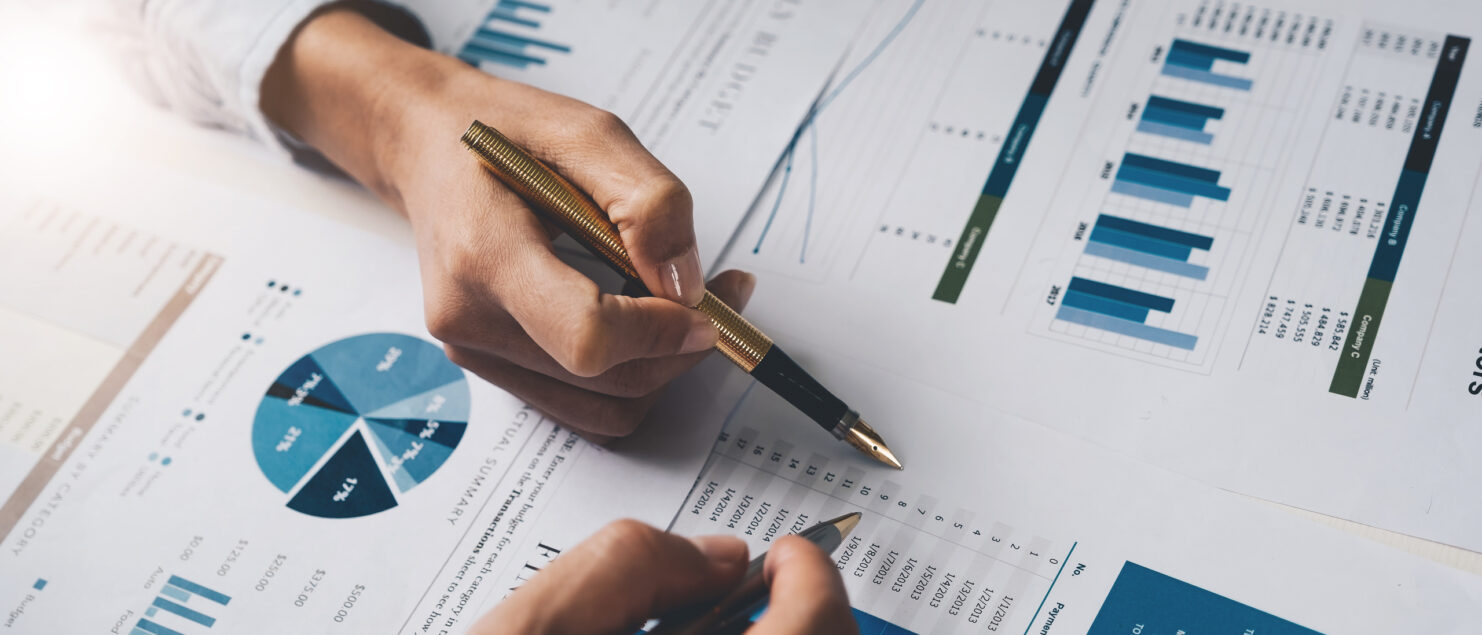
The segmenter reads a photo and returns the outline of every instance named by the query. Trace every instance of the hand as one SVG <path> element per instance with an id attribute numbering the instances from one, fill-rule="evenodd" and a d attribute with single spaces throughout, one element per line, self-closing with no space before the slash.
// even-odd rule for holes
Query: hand
<path id="1" fill-rule="evenodd" d="M 681 182 L 651 155 L 616 116 L 581 102 L 487 75 L 456 60 L 400 41 L 351 9 L 331 8 L 307 20 L 270 69 L 263 84 L 263 108 L 270 118 L 317 149 L 410 219 L 417 241 L 428 329 L 442 343 L 451 359 L 597 441 L 631 433 L 668 382 L 704 358 L 718 336 L 706 317 L 694 309 L 705 289 L 693 232 L 690 195 Z M 611 295 L 557 258 L 550 243 L 556 233 L 488 173 L 461 145 L 459 136 L 475 118 L 493 126 L 549 164 L 590 195 L 616 224 L 644 283 L 655 297 Z M 732 270 L 713 278 L 708 289 L 739 310 L 749 298 L 755 278 Z"/>
<path id="2" fill-rule="evenodd" d="M 469 635 L 560 633 L 608 633 L 626 635 L 636 632 L 645 621 L 685 606 L 716 600 L 739 582 L 748 564 L 746 543 L 730 536 L 710 536 L 685 539 L 634 521 L 617 521 L 560 556 L 477 622 Z M 747 633 L 762 635 L 857 633 L 846 595 L 834 562 L 816 546 L 794 535 L 779 539 L 769 551 L 764 569 L 771 588 L 768 610 Z"/>

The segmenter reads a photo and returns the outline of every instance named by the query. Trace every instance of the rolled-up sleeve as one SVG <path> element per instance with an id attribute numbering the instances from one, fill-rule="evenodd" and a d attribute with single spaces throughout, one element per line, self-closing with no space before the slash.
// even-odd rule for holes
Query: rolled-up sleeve
<path id="1" fill-rule="evenodd" d="M 116 0 L 111 24 L 117 59 L 134 84 L 153 101 L 201 124 L 245 134 L 274 146 L 285 140 L 267 120 L 260 109 L 260 91 L 264 76 L 283 45 L 301 23 L 328 0 L 260 0 L 220 2 L 181 0 Z"/>

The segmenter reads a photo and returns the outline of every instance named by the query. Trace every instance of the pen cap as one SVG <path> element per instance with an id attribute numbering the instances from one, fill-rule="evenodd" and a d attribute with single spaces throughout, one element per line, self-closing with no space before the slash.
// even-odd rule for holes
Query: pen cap
<path id="1" fill-rule="evenodd" d="M 463 144 L 504 184 L 561 225 L 563 230 L 603 258 L 620 273 L 632 280 L 638 280 L 639 276 L 614 225 L 600 208 L 577 188 L 495 129 L 475 120 L 462 137 Z"/>

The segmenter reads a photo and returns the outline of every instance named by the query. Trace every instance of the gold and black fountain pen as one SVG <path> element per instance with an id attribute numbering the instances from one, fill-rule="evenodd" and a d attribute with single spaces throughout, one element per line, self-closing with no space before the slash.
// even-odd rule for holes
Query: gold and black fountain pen
<path id="1" fill-rule="evenodd" d="M 880 437 L 862 418 L 804 371 L 768 337 L 708 290 L 695 308 L 707 315 L 719 334 L 716 346 L 725 356 L 841 440 L 880 462 L 900 470 L 902 465 Z M 616 228 L 603 211 L 575 186 L 492 127 L 475 120 L 461 138 L 463 143 L 501 182 L 524 198 L 531 206 L 551 219 L 631 282 L 640 279 Z"/>

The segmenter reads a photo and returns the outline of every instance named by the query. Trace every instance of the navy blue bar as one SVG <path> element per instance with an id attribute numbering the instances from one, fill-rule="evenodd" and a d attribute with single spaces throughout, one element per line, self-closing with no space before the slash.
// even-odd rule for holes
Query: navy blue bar
<path id="1" fill-rule="evenodd" d="M 1150 106 L 1143 111 L 1142 120 L 1163 123 L 1181 127 L 1191 130 L 1202 131 L 1208 120 L 1207 117 Z"/>
<path id="2" fill-rule="evenodd" d="M 1125 165 L 1213 183 L 1218 183 L 1220 172 L 1213 170 L 1136 154 L 1128 152 L 1124 155 L 1123 164 Z"/>
<path id="3" fill-rule="evenodd" d="M 226 595 L 173 574 L 168 581 L 169 584 L 221 605 L 226 605 L 230 602 L 231 598 Z"/>
<path id="4" fill-rule="evenodd" d="M 1203 44 L 1181 39 L 1175 39 L 1171 50 L 1182 51 L 1189 54 L 1218 59 L 1223 59 L 1237 63 L 1244 64 L 1249 61 L 1250 54 L 1246 52 L 1215 46 Z"/>
<path id="5" fill-rule="evenodd" d="M 1097 296 L 1166 313 L 1170 313 L 1174 305 L 1174 300 L 1169 298 L 1141 292 L 1073 276 L 1067 290 Z"/>
<path id="6" fill-rule="evenodd" d="M 1131 249 L 1147 254 L 1182 261 L 1187 261 L 1191 251 L 1190 247 L 1183 245 L 1171 243 L 1109 228 L 1105 226 L 1099 225 L 1092 230 L 1089 241 Z"/>
<path id="7" fill-rule="evenodd" d="M 1105 214 L 1100 214 L 1095 225 L 1125 232 L 1139 234 L 1147 237 L 1188 246 L 1195 249 L 1209 251 L 1213 242 L 1213 238 Z"/>
<path id="8" fill-rule="evenodd" d="M 1124 164 L 1118 171 L 1116 178 L 1120 181 L 1128 181 L 1172 191 L 1224 201 L 1229 199 L 1230 190 L 1219 185 L 1156 171 L 1142 169 Z"/>
<path id="9" fill-rule="evenodd" d="M 1431 82 L 1423 111 L 1421 124 L 1415 131 L 1391 205 L 1389 216 L 1385 220 L 1384 233 L 1379 242 L 1367 277 L 1391 282 L 1395 280 L 1399 265 L 1445 122 L 1469 45 L 1469 38 L 1448 35 L 1443 45 L 1442 52 Z"/>
<path id="10" fill-rule="evenodd" d="M 1005 197 L 1033 133 L 1076 42 L 1092 5 L 1092 0 L 1073 0 L 1062 20 L 1051 47 L 1045 56 L 1003 145 L 996 161 L 981 191 L 985 195 Z"/>
<path id="11" fill-rule="evenodd" d="M 1208 71 L 1212 69 L 1215 59 L 1211 57 L 1189 52 L 1175 48 L 1168 53 L 1166 59 L 1166 64 L 1184 67 L 1197 70 Z"/>
<path id="12" fill-rule="evenodd" d="M 1071 307 L 1133 322 L 1144 323 L 1146 319 L 1149 309 L 1145 307 L 1133 305 L 1094 295 L 1072 291 L 1067 291 L 1062 300 L 1063 307 Z"/>
<path id="13" fill-rule="evenodd" d="M 1222 119 L 1225 111 L 1220 108 L 1153 95 L 1148 99 L 1147 109 L 1160 109 L 1176 111 L 1211 119 Z"/>
<path id="14" fill-rule="evenodd" d="M 157 635 L 184 635 L 179 632 L 146 619 L 141 618 L 136 624 L 136 628 Z"/>

